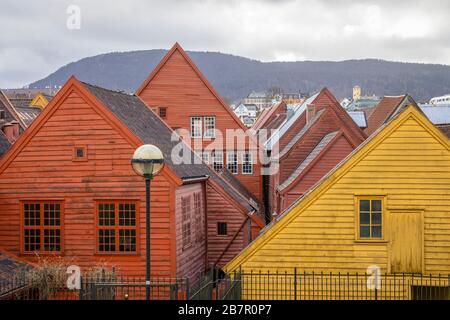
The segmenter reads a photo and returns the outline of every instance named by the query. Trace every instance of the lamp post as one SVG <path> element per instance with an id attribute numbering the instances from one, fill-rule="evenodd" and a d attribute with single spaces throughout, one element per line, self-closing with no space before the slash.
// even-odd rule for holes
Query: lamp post
<path id="1" fill-rule="evenodd" d="M 147 144 L 149 145 L 143 145 L 136 149 L 133 155 L 131 162 L 133 168 L 136 173 L 144 177 L 146 189 L 146 299 L 150 300 L 150 281 L 151 277 L 150 273 L 151 269 L 150 260 L 150 185 L 152 178 L 162 170 L 164 165 L 164 157 L 160 149 L 153 145 Z"/>

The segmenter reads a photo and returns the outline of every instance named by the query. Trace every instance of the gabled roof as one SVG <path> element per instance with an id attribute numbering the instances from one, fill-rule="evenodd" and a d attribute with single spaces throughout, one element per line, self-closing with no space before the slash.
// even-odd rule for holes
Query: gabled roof
<path id="1" fill-rule="evenodd" d="M 325 109 L 321 109 L 315 114 L 313 118 L 308 121 L 305 125 L 288 143 L 281 152 L 280 151 L 278 155 L 275 155 L 275 157 L 280 158 L 284 157 L 293 147 L 305 134 L 321 117 L 324 114 L 326 110 Z"/>
<path id="2" fill-rule="evenodd" d="M 221 177 L 227 182 L 240 194 L 246 199 L 251 202 L 255 209 L 261 209 L 262 207 L 261 203 L 258 200 L 251 192 L 249 192 L 247 188 L 237 179 L 235 177 L 230 171 L 225 168 L 222 169 L 222 170 L 217 173 Z"/>
<path id="3" fill-rule="evenodd" d="M 6 122 L 17 121 L 22 129 L 25 130 L 27 126 L 25 124 L 21 118 L 20 117 L 17 111 L 2 90 L 0 90 L 0 109 L 6 110 L 5 111 L 5 118 Z"/>
<path id="4" fill-rule="evenodd" d="M 38 107 L 27 106 L 25 107 L 17 107 L 16 105 L 15 109 L 20 118 L 28 128 L 31 124 L 43 110 Z"/>
<path id="5" fill-rule="evenodd" d="M 347 124 L 350 129 L 362 140 L 366 139 L 366 135 L 361 129 L 353 120 L 332 94 L 327 88 L 323 88 L 320 92 L 312 96 L 306 100 L 301 104 L 295 107 L 293 111 L 295 113 L 290 117 L 289 117 L 271 137 L 265 144 L 267 150 L 271 150 L 278 142 L 281 138 L 289 129 L 301 116 L 305 111 L 308 105 L 317 103 L 316 101 L 319 97 L 326 96 L 331 102 L 328 106 L 333 109 L 336 114 L 340 120 Z"/>
<path id="6" fill-rule="evenodd" d="M 282 101 L 272 105 L 271 107 L 267 108 L 265 108 L 258 118 L 254 124 L 252 128 L 252 130 L 256 131 L 260 129 L 266 125 L 268 120 L 270 119 L 279 108 L 283 106 L 286 107 L 284 102 Z M 286 112 L 286 111 L 287 110 L 283 111 Z"/>
<path id="7" fill-rule="evenodd" d="M 450 151 L 450 140 L 428 120 L 422 112 L 415 105 L 410 105 L 383 125 L 325 176 L 319 181 L 304 195 L 283 212 L 278 218 L 264 228 L 257 238 L 251 243 L 237 256 L 223 268 L 225 272 L 232 272 L 241 266 L 243 262 L 252 256 L 254 252 L 260 248 L 276 235 L 281 230 L 298 216 L 303 213 L 306 208 L 337 182 L 356 165 L 362 160 L 388 136 L 406 121 L 412 118 L 422 125 L 440 144 Z"/>
<path id="8" fill-rule="evenodd" d="M 401 105 L 407 103 L 408 97 L 407 95 L 401 95 L 399 96 L 386 96 L 382 98 L 382 99 L 372 112 L 369 117 L 367 121 L 367 127 L 365 130 L 366 134 L 369 135 L 375 131 L 394 114 L 396 110 L 398 110 Z"/>
<path id="9" fill-rule="evenodd" d="M 246 197 L 242 195 L 223 179 L 211 168 L 202 161 L 191 148 L 152 111 L 137 96 L 110 90 L 78 81 L 75 77 L 71 77 L 53 100 L 44 110 L 41 115 L 19 139 L 0 162 L 0 173 L 8 164 L 55 111 L 58 104 L 74 87 L 79 89 L 82 94 L 93 103 L 96 109 L 115 125 L 136 147 L 142 144 L 153 144 L 158 146 L 164 154 L 166 165 L 164 170 L 169 175 L 173 174 L 182 181 L 189 181 L 193 179 L 211 179 L 218 185 L 247 213 L 257 210 Z M 182 163 L 178 164 L 174 163 L 171 156 L 172 148 L 181 143 L 184 151 L 190 152 L 186 156 L 191 158 L 191 164 Z"/>
<path id="10" fill-rule="evenodd" d="M 146 144 L 153 144 L 159 147 L 163 153 L 166 162 L 182 180 L 187 179 L 206 177 L 210 178 L 222 188 L 248 212 L 259 210 L 258 203 L 252 203 L 248 191 L 243 191 L 244 188 L 234 176 L 227 176 L 226 179 L 221 178 L 212 168 L 205 164 L 197 154 L 191 150 L 190 146 L 182 141 L 174 131 L 168 127 L 166 123 L 162 120 L 137 96 L 102 88 L 89 84 L 83 83 L 84 86 L 95 96 L 137 136 Z M 183 150 L 191 152 L 188 156 L 191 160 L 191 164 L 174 164 L 171 157 L 172 149 L 181 142 L 184 146 Z"/>
<path id="11" fill-rule="evenodd" d="M 184 179 L 206 176 L 210 172 L 201 165 L 191 164 L 179 164 L 175 165 L 172 161 L 171 153 L 173 148 L 180 143 L 179 139 L 172 141 L 171 137 L 173 132 L 159 117 L 146 106 L 139 97 L 121 92 L 114 91 L 106 89 L 86 83 L 81 83 L 129 129 L 146 144 L 153 144 L 159 147 L 163 153 L 166 162 L 175 172 L 179 178 Z M 191 162 L 194 162 L 195 153 L 191 152 Z"/>
<path id="12" fill-rule="evenodd" d="M 285 120 L 276 131 L 266 143 L 265 146 L 267 150 L 271 150 L 277 144 L 281 138 L 288 130 L 297 120 L 306 109 L 309 104 L 313 104 L 315 100 L 321 92 L 318 92 L 304 101 L 303 103 L 296 106 L 293 111 L 293 115 Z"/>
<path id="13" fill-rule="evenodd" d="M 325 135 L 322 139 L 303 161 L 300 164 L 288 178 L 277 187 L 277 190 L 280 191 L 288 187 L 297 177 L 301 175 L 304 170 L 316 159 L 327 146 L 331 143 L 338 133 L 337 131 Z"/>
<path id="14" fill-rule="evenodd" d="M 187 54 L 177 42 L 168 52 L 152 72 L 149 76 L 141 85 L 137 90 L 135 94 L 139 97 L 143 91 L 148 85 L 156 76 L 175 52 L 179 52 L 208 89 L 230 115 L 234 120 L 239 127 L 245 132 L 247 129 L 244 125 L 229 106 L 223 99 L 200 71 Z"/>

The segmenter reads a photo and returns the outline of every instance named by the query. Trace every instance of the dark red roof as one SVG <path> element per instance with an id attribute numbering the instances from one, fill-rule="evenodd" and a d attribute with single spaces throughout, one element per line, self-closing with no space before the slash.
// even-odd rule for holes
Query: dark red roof
<path id="1" fill-rule="evenodd" d="M 399 96 L 385 96 L 371 113 L 368 119 L 367 127 L 364 132 L 368 135 L 370 135 L 378 129 L 382 124 L 386 122 L 398 107 L 405 99 L 407 95 L 403 95 Z"/>

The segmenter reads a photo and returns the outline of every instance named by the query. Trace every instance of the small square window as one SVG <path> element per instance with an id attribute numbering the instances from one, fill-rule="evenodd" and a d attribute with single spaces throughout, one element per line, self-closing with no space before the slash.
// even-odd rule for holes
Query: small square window
<path id="1" fill-rule="evenodd" d="M 87 161 L 87 147 L 85 146 L 75 146 L 73 150 L 73 161 Z"/>
<path id="2" fill-rule="evenodd" d="M 162 119 L 166 119 L 167 117 L 167 108 L 165 107 L 159 107 L 159 115 Z"/>
<path id="3" fill-rule="evenodd" d="M 359 199 L 359 239 L 369 239 L 374 240 L 383 238 L 383 230 L 382 203 L 381 199 L 366 198 L 368 199 Z"/>
<path id="4" fill-rule="evenodd" d="M 218 235 L 227 235 L 227 223 L 225 222 L 218 222 L 217 225 L 217 229 Z"/>

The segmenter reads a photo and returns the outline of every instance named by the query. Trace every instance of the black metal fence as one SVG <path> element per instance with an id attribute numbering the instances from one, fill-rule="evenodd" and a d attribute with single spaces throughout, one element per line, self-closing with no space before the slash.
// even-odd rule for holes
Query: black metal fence
<path id="1" fill-rule="evenodd" d="M 158 300 L 336 300 L 450 300 L 450 275 L 436 275 L 390 274 L 370 275 L 363 273 L 347 273 L 301 272 L 294 268 L 291 272 L 247 271 L 242 270 L 229 275 L 220 275 L 217 270 L 213 270 L 197 281 L 190 283 L 188 279 L 180 278 L 153 278 L 150 283 L 151 293 L 151 299 Z M 18 279 L 0 282 L 0 299 L 59 300 L 144 300 L 146 286 L 144 278 L 111 275 L 96 277 L 82 277 L 79 290 L 69 290 L 65 286 L 55 287 L 47 287 L 42 285 Z"/>
<path id="2" fill-rule="evenodd" d="M 299 272 L 296 268 L 291 272 L 273 272 L 253 271 L 240 273 L 241 298 L 251 300 L 450 300 L 450 275 L 430 275 L 398 274 L 375 274 L 371 275 L 364 273 L 347 273 Z"/>

